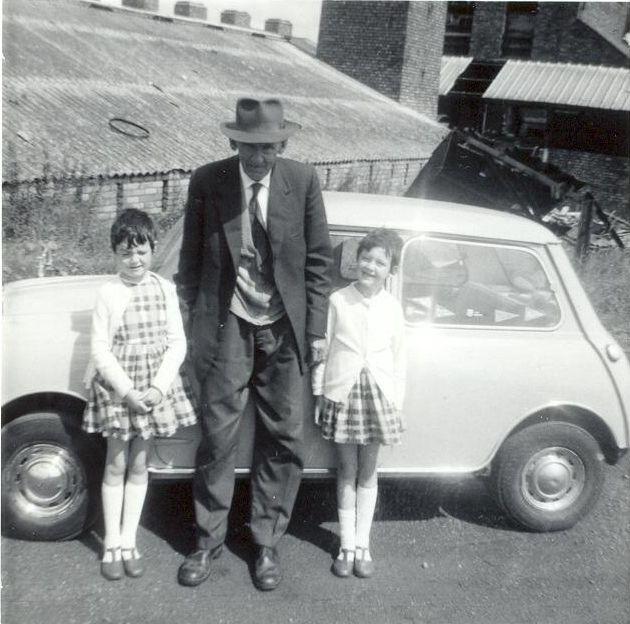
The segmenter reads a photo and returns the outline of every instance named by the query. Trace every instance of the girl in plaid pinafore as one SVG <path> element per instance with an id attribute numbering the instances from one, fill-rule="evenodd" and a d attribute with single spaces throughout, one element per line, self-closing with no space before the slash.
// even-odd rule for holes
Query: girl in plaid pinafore
<path id="1" fill-rule="evenodd" d="M 156 239 L 153 223 L 147 213 L 130 208 L 120 214 L 111 227 L 111 242 L 119 274 L 105 283 L 98 293 L 92 321 L 91 364 L 87 377 L 89 381 L 88 400 L 82 427 L 90 433 L 100 433 L 107 439 L 107 455 L 102 487 L 102 495 L 105 531 L 101 573 L 109 580 L 119 579 L 125 574 L 135 578 L 143 573 L 144 567 L 136 545 L 136 534 L 146 493 L 148 477 L 146 462 L 149 442 L 154 436 L 170 436 L 180 427 L 196 423 L 190 388 L 179 371 L 186 352 L 186 343 L 174 285 L 149 271 Z"/>
<path id="2" fill-rule="evenodd" d="M 405 381 L 404 324 L 401 306 L 384 288 L 387 277 L 398 268 L 402 240 L 393 232 L 382 229 L 370 233 L 360 241 L 357 252 L 358 279 L 348 286 L 333 293 L 330 299 L 327 336 L 328 350 L 325 362 L 313 369 L 313 392 L 316 396 L 316 421 L 321 427 L 323 437 L 334 442 L 338 457 L 337 491 L 341 546 L 332 568 L 334 574 L 345 578 L 352 570 L 356 576 L 367 577 L 373 574 L 374 564 L 369 551 L 369 538 L 377 494 L 377 459 L 380 445 L 399 444 L 403 426 L 401 411 Z"/>

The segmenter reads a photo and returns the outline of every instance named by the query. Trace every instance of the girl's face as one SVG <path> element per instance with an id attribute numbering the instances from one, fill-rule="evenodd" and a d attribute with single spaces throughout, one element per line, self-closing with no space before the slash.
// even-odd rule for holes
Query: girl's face
<path id="1" fill-rule="evenodd" d="M 362 250 L 359 255 L 357 260 L 358 264 L 358 278 L 357 282 L 360 290 L 366 295 L 375 294 L 383 288 L 391 268 L 391 259 L 384 248 L 380 247 L 374 247 L 368 250 Z"/>
<path id="2" fill-rule="evenodd" d="M 117 271 L 125 280 L 136 283 L 140 282 L 150 268 L 152 263 L 153 253 L 149 241 L 138 245 L 128 246 L 126 241 L 122 241 L 117 247 L 115 253 Z"/>

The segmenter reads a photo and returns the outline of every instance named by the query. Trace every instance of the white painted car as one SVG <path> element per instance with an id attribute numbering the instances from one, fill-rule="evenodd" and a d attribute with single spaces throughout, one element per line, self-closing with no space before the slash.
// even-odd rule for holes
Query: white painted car
<path id="1" fill-rule="evenodd" d="M 379 472 L 385 476 L 476 474 L 487 479 L 505 513 L 519 525 L 532 530 L 568 529 L 593 507 L 604 482 L 605 462 L 614 463 L 629 446 L 630 404 L 630 366 L 621 348 L 600 323 L 559 240 L 544 227 L 521 217 L 480 208 L 435 201 L 344 193 L 324 194 L 335 255 L 335 285 L 345 284 L 353 276 L 357 240 L 369 229 L 384 226 L 397 230 L 405 240 L 400 270 L 388 286 L 402 302 L 406 320 L 408 366 L 405 416 L 407 427 L 402 445 L 382 450 Z M 2 389 L 2 500 L 4 529 L 17 536 L 39 539 L 69 538 L 80 533 L 89 521 L 98 492 L 102 462 L 102 439 L 81 433 L 80 424 L 85 395 L 82 380 L 87 361 L 90 318 L 95 293 L 104 276 L 37 278 L 8 284 L 4 292 L 4 347 Z M 190 426 L 172 438 L 155 440 L 150 457 L 152 479 L 191 477 L 200 429 Z M 306 477 L 334 475 L 334 455 L 313 424 L 306 427 Z M 175 271 L 181 237 L 181 222 L 170 233 L 157 270 L 169 278 Z M 244 419 L 237 473 L 247 474 L 252 448 L 252 417 Z M 305 384 L 305 420 L 312 423 L 309 391 Z"/>

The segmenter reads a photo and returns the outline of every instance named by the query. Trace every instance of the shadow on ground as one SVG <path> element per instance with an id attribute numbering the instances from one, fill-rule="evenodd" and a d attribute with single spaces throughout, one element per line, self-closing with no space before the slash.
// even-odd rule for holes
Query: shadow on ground
<path id="1" fill-rule="evenodd" d="M 379 496 L 375 517 L 376 521 L 397 521 L 426 520 L 437 517 L 453 517 L 468 523 L 511 531 L 509 523 L 501 513 L 482 481 L 474 478 L 450 479 L 382 479 L 379 483 Z M 178 553 L 185 555 L 195 548 L 194 514 L 191 483 L 156 484 L 150 488 L 143 516 L 143 526 L 167 542 Z M 299 539 L 310 542 L 325 552 L 334 553 L 337 549 L 338 541 L 336 529 L 337 516 L 334 481 L 307 481 L 301 485 L 288 532 Z M 251 542 L 248 529 L 250 498 L 248 482 L 241 481 L 236 484 L 233 507 L 230 513 L 227 547 L 245 561 L 251 561 Z"/>

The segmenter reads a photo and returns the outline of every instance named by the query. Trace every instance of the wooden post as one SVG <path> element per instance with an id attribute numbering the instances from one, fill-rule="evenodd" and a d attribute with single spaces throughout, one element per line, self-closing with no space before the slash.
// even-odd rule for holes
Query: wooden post
<path id="1" fill-rule="evenodd" d="M 593 199 L 589 194 L 582 196 L 580 202 L 581 206 L 580 213 L 580 217 L 578 225 L 578 231 L 576 243 L 576 256 L 579 262 L 583 263 L 586 258 L 590 241 L 590 233 L 592 217 Z"/>

